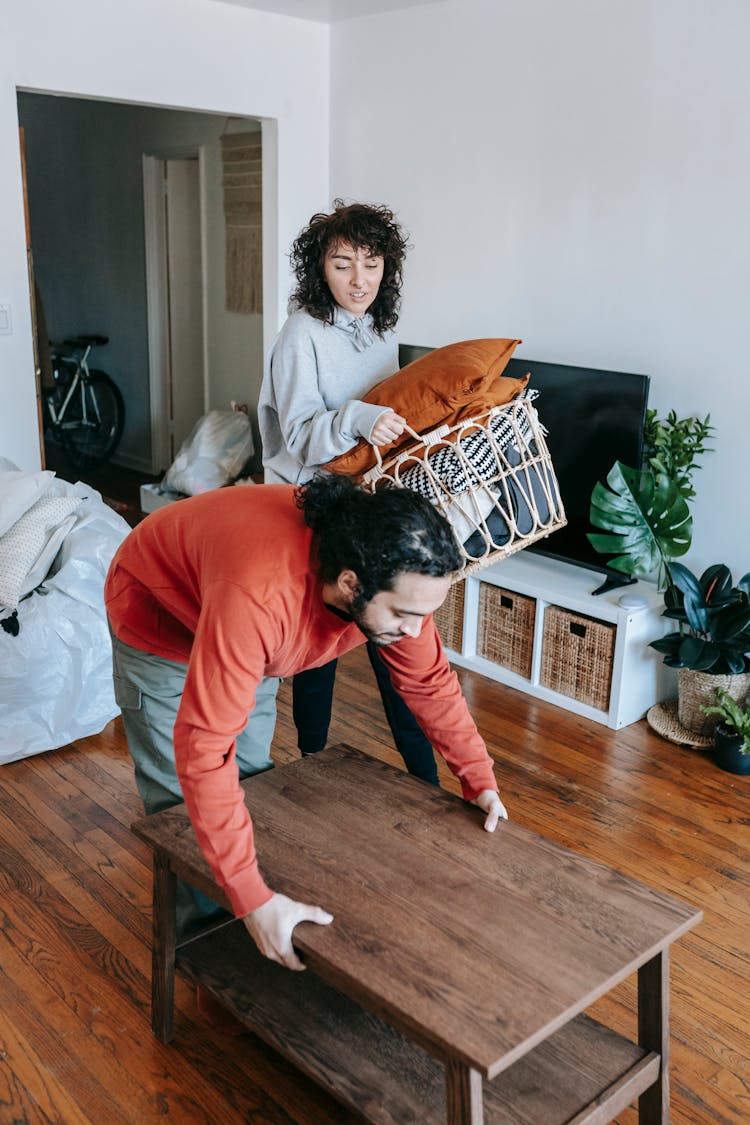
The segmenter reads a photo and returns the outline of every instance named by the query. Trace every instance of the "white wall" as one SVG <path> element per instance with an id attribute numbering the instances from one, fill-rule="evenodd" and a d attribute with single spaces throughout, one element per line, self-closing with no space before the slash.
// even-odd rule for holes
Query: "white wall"
<path id="1" fill-rule="evenodd" d="M 289 289 L 287 253 L 292 240 L 313 210 L 328 199 L 329 149 L 329 32 L 326 26 L 203 0 L 67 0 L 64 5 L 52 5 L 44 0 L 29 0 L 4 7 L 0 68 L 0 216 L 0 302 L 11 303 L 13 334 L 0 336 L 0 454 L 27 468 L 38 467 L 39 459 L 18 136 L 17 90 L 37 90 L 264 119 L 264 155 L 269 155 L 264 186 L 264 283 L 265 287 L 264 336 L 267 344 L 284 317 Z"/>
<path id="2" fill-rule="evenodd" d="M 332 195 L 389 202 L 412 235 L 399 336 L 406 342 L 437 346 L 457 339 L 485 336 L 523 337 L 519 354 L 536 359 L 652 374 L 651 403 L 662 413 L 673 407 L 682 415 L 711 413 L 718 436 L 696 479 L 695 532 L 689 563 L 698 568 L 724 560 L 737 578 L 750 569 L 750 509 L 747 468 L 750 385 L 746 342 L 750 288 L 750 78 L 750 4 L 745 0 L 446 0 L 431 6 L 338 24 L 332 36 Z"/>

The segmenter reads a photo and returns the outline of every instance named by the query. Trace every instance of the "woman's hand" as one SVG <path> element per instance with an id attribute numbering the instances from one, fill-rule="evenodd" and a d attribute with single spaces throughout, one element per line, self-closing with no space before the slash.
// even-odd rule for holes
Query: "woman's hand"
<path id="1" fill-rule="evenodd" d="M 483 790 L 470 802 L 482 809 L 487 815 L 484 824 L 484 829 L 489 832 L 494 831 L 500 819 L 508 820 L 508 816 L 507 812 L 503 804 L 495 790 Z"/>
<path id="2" fill-rule="evenodd" d="M 404 431 L 407 421 L 390 409 L 383 414 L 379 416 L 372 429 L 370 437 L 371 445 L 380 446 L 389 444 L 397 439 Z"/>
<path id="3" fill-rule="evenodd" d="M 295 927 L 299 922 L 308 921 L 323 925 L 331 924 L 334 916 L 317 906 L 300 903 L 276 892 L 268 901 L 246 916 L 243 920 L 247 930 L 262 955 L 290 969 L 300 971 L 306 968 L 295 952 L 292 943 L 292 934 Z"/>

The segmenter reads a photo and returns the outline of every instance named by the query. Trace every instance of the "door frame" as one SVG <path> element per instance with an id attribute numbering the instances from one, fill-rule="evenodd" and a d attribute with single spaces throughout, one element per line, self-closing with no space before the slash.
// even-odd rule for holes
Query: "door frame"
<path id="1" fill-rule="evenodd" d="M 29 285 L 33 353 L 34 358 L 35 388 L 40 461 L 42 470 L 46 469 L 46 458 L 44 438 L 44 415 L 42 399 L 42 357 L 40 353 L 39 318 L 31 236 L 27 183 L 24 127 L 19 125 L 19 136 L 25 234 Z M 49 343 L 45 338 L 46 357 L 49 364 Z"/>
<path id="2" fill-rule="evenodd" d="M 169 319 L 167 284 L 167 238 L 164 202 L 164 179 L 161 166 L 166 159 L 198 159 L 201 262 L 201 306 L 203 337 L 202 371 L 204 414 L 208 408 L 209 388 L 208 340 L 206 194 L 206 164 L 205 145 L 143 153 L 144 224 L 145 246 L 151 448 L 151 472 L 155 474 L 167 469 L 171 461 L 168 421 Z"/>

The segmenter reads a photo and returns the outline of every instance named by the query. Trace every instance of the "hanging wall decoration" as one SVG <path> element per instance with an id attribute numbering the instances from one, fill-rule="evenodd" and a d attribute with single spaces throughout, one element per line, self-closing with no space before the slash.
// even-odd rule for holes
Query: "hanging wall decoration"
<path id="1" fill-rule="evenodd" d="M 226 286 L 226 307 L 228 311 L 244 313 L 257 313 L 262 311 L 262 150 L 261 131 L 242 133 L 226 133 L 221 137 L 224 205 L 226 232 L 225 266 Z"/>

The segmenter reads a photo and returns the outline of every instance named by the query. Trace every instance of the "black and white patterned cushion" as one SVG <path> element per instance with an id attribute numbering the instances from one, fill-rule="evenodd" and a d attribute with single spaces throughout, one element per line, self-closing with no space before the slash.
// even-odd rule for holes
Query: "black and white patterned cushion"
<path id="1" fill-rule="evenodd" d="M 503 467 L 484 429 L 477 429 L 458 440 L 462 455 L 457 454 L 455 444 L 443 444 L 427 456 L 428 469 L 421 463 L 415 464 L 399 475 L 402 486 L 417 492 L 433 502 L 437 499 L 435 486 L 431 478 L 433 473 L 445 490 L 455 496 L 494 478 Z M 531 425 L 526 411 L 514 411 L 512 420 L 508 411 L 502 411 L 490 419 L 488 427 L 499 449 L 504 452 L 520 438 L 527 446 L 532 436 Z M 526 389 L 519 397 L 532 401 L 538 396 L 538 391 Z"/>

